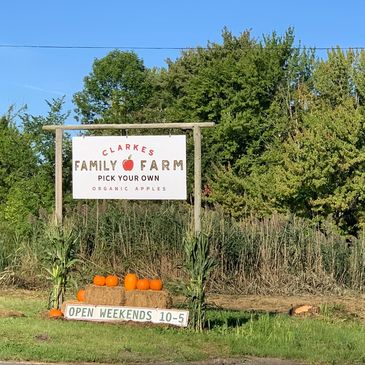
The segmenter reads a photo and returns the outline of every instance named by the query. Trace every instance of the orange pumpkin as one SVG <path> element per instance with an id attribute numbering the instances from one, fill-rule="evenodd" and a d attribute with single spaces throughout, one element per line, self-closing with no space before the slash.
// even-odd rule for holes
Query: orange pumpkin
<path id="1" fill-rule="evenodd" d="M 150 284 L 149 279 L 139 279 L 137 282 L 137 289 L 142 290 L 148 290 L 150 288 Z"/>
<path id="2" fill-rule="evenodd" d="M 155 279 L 151 279 L 149 283 L 150 285 L 150 289 L 153 290 L 159 291 L 162 290 L 163 286 L 162 280 L 157 278 Z"/>
<path id="3" fill-rule="evenodd" d="M 61 310 L 56 308 L 51 308 L 53 309 L 50 309 L 49 313 L 49 317 L 52 318 L 59 318 L 63 316 L 63 314 Z"/>
<path id="4" fill-rule="evenodd" d="M 86 290 L 82 289 L 78 291 L 76 296 L 78 301 L 83 302 L 85 302 L 85 291 Z"/>
<path id="5" fill-rule="evenodd" d="M 117 286 L 119 282 L 119 280 L 117 276 L 115 275 L 108 275 L 106 278 L 105 282 L 106 286 L 110 287 Z"/>
<path id="6" fill-rule="evenodd" d="M 99 275 L 95 275 L 93 279 L 93 281 L 94 285 L 99 286 L 104 286 L 105 284 L 105 280 L 107 279 L 103 276 Z"/>
<path id="7" fill-rule="evenodd" d="M 136 274 L 130 273 L 126 275 L 124 281 L 124 286 L 127 291 L 134 290 L 135 290 L 137 286 L 138 278 Z"/>

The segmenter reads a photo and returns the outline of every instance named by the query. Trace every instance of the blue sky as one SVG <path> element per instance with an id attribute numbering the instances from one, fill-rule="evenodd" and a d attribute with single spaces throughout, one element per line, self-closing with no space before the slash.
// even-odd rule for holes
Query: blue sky
<path id="1" fill-rule="evenodd" d="M 363 27 L 363 16 L 365 12 L 365 1 L 317 0 L 298 1 L 278 0 L 249 1 L 229 0 L 222 1 L 214 0 L 176 0 L 136 0 L 132 1 L 120 0 L 61 0 L 57 1 L 31 0 L 2 0 L 0 7 L 1 14 L 0 29 L 0 45 L 43 45 L 88 46 L 161 47 L 186 47 L 205 46 L 208 41 L 221 42 L 221 31 L 225 26 L 236 35 L 247 29 L 251 29 L 254 36 L 258 38 L 273 31 L 282 35 L 289 26 L 294 26 L 297 45 L 300 41 L 305 46 L 330 47 L 338 45 L 342 47 L 357 46 L 365 46 L 365 27 Z M 27 103 L 29 113 L 36 115 L 46 113 L 48 109 L 45 100 L 66 95 L 66 109 L 73 109 L 72 95 L 83 88 L 83 79 L 90 71 L 94 59 L 104 57 L 110 50 L 15 48 L 0 47 L 0 115 L 4 114 L 10 105 L 15 104 L 18 108 Z M 147 67 L 164 67 L 166 58 L 177 58 L 180 51 L 170 50 L 136 50 L 137 54 L 143 59 Z M 74 123 L 70 117 L 69 123 Z M 319 57 L 324 53 L 318 52 Z"/>

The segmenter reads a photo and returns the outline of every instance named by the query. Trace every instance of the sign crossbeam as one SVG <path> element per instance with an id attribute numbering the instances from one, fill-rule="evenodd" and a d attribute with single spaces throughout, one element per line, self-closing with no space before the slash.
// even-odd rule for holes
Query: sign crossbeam
<path id="1" fill-rule="evenodd" d="M 201 128 L 215 127 L 213 122 L 194 122 L 192 123 L 155 123 L 133 124 L 106 124 L 84 125 L 47 125 L 42 128 L 45 131 L 54 131 L 56 135 L 55 142 L 55 220 L 58 225 L 62 225 L 63 216 L 62 209 L 63 202 L 62 193 L 62 145 L 63 131 L 70 130 L 117 130 L 140 129 L 189 129 L 193 130 L 194 144 L 194 229 L 196 236 L 201 230 Z"/>
<path id="2" fill-rule="evenodd" d="M 65 130 L 104 130 L 115 129 L 119 130 L 132 129 L 193 129 L 197 127 L 201 128 L 205 128 L 214 127 L 215 123 L 211 122 L 200 122 L 198 123 L 156 123 L 134 124 L 106 124 L 84 125 L 47 125 L 43 127 L 43 130 L 48 131 L 53 131 L 58 129 Z"/>

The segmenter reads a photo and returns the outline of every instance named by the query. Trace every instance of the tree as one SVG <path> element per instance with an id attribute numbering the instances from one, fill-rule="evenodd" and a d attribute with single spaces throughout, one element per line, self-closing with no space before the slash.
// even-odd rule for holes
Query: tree
<path id="1" fill-rule="evenodd" d="M 294 36 L 293 30 L 289 29 L 282 37 L 274 33 L 265 37 L 260 41 L 254 40 L 248 30 L 237 37 L 226 29 L 222 33 L 223 44 L 209 43 L 206 48 L 198 48 L 184 52 L 175 62 L 169 61 L 167 73 L 162 74 L 163 82 L 170 95 L 165 112 L 168 120 L 177 121 L 213 121 L 216 125 L 213 129 L 203 131 L 203 175 L 210 180 L 209 185 L 214 184 L 214 193 L 209 199 L 214 202 L 221 202 L 227 198 L 227 192 L 224 188 L 219 192 L 220 187 L 215 182 L 224 180 L 229 176 L 234 179 L 226 185 L 234 188 L 233 184 L 237 182 L 233 175 L 240 177 L 247 176 L 260 162 L 260 156 L 266 151 L 279 135 L 283 139 L 297 126 L 301 105 L 295 105 L 302 84 L 307 83 L 312 73 L 313 53 L 305 50 L 301 51 L 292 47 Z M 227 169 L 232 171 L 232 175 L 227 174 Z"/>
<path id="2" fill-rule="evenodd" d="M 365 224 L 364 208 L 365 196 L 365 148 L 364 119 L 362 113 L 352 106 L 352 101 L 348 101 L 347 105 L 340 105 L 334 108 L 323 109 L 314 111 L 306 116 L 306 126 L 294 135 L 282 146 L 281 163 L 272 168 L 276 178 L 275 185 L 275 193 L 278 206 L 287 207 L 298 214 L 312 218 L 324 218 L 331 215 L 341 229 L 345 232 L 353 234 Z"/>
<path id="3" fill-rule="evenodd" d="M 63 111 L 65 97 L 45 101 L 50 109 L 45 117 L 41 115 L 36 116 L 25 113 L 21 115 L 23 135 L 29 142 L 37 162 L 37 170 L 38 188 L 41 193 L 41 205 L 45 208 L 53 207 L 54 203 L 55 160 L 55 133 L 43 131 L 42 128 L 46 125 L 63 125 L 69 116 L 71 111 Z M 63 140 L 63 164 L 64 168 L 63 175 L 63 189 L 65 194 L 71 193 L 71 143 L 69 134 L 65 133 Z"/>
<path id="4" fill-rule="evenodd" d="M 315 68 L 313 77 L 314 79 L 314 88 L 319 100 L 335 107 L 350 97 L 353 97 L 355 92 L 354 81 L 352 77 L 353 71 L 353 66 L 355 55 L 356 54 L 351 50 L 345 54 L 339 47 L 328 52 L 328 56 L 327 60 L 319 60 Z"/>
<path id="5" fill-rule="evenodd" d="M 134 121 L 135 114 L 145 106 L 151 95 L 152 89 L 150 76 L 149 72 L 135 53 L 131 52 L 123 52 L 115 50 L 111 52 L 103 58 L 95 60 L 92 67 L 92 72 L 84 78 L 84 89 L 74 95 L 73 99 L 76 106 L 76 111 L 81 122 L 85 124 L 94 123 L 129 123 Z"/>
<path id="6" fill-rule="evenodd" d="M 261 42 L 252 39 L 248 30 L 236 38 L 226 28 L 223 32 L 223 45 L 209 43 L 206 49 L 199 48 L 185 52 L 176 62 L 169 62 L 168 72 L 164 75 L 166 88 L 170 91 L 171 99 L 166 112 L 169 120 L 200 121 L 212 121 L 216 123 L 216 128 L 204 132 L 204 156 L 203 162 L 205 173 L 210 174 L 213 164 L 229 164 L 236 169 L 246 169 L 248 164 L 265 150 L 268 143 L 279 130 L 287 128 L 287 118 L 283 121 L 271 117 L 273 106 L 279 92 L 287 83 L 287 68 L 293 57 L 293 32 L 290 28 L 282 38 L 273 33 Z"/>
<path id="7" fill-rule="evenodd" d="M 30 146 L 29 140 L 23 136 L 12 121 L 7 115 L 0 118 L 2 127 L 0 130 L 0 215 L 2 219 L 6 219 L 13 222 L 25 220 L 29 214 L 34 208 L 34 199 L 29 199 L 32 195 L 28 188 L 33 184 L 34 176 L 36 172 L 36 159 Z M 21 195 L 23 199 L 16 199 L 20 197 Z"/>
<path id="8" fill-rule="evenodd" d="M 364 169 L 365 155 L 365 117 L 361 89 L 365 75 L 362 66 L 362 54 L 345 54 L 335 50 L 329 53 L 328 61 L 316 62 L 310 82 L 301 86 L 295 99 L 295 106 L 300 108 L 294 112 L 298 117 L 291 130 L 283 136 L 277 135 L 274 141 L 246 174 L 240 174 L 232 168 L 227 168 L 217 174 L 218 178 L 213 190 L 216 201 L 220 201 L 232 215 L 240 216 L 250 213 L 262 215 L 272 211 L 291 212 L 304 217 L 321 221 L 331 216 L 345 234 L 356 234 L 365 225 L 365 212 L 364 207 L 365 191 L 364 187 L 365 179 Z"/>
<path id="9" fill-rule="evenodd" d="M 40 209 L 51 209 L 54 204 L 54 134 L 42 130 L 43 126 L 49 124 L 63 124 L 69 113 L 62 113 L 64 98 L 47 101 L 50 110 L 47 116 L 34 116 L 27 114 L 25 108 L 16 114 L 22 122 L 20 126 L 15 125 L 13 111 L 9 111 L 8 115 L 0 118 L 1 127 L 0 132 L 0 215 L 2 219 L 15 224 L 20 228 L 28 223 L 30 215 L 37 215 Z M 69 165 L 71 152 L 69 140 L 65 137 L 64 159 L 65 165 Z M 65 176 L 65 190 L 70 192 L 71 170 L 70 166 Z"/>

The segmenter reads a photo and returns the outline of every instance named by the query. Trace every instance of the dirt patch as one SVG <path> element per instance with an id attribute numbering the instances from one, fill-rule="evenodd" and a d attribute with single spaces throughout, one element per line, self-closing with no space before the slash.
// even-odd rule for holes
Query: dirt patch
<path id="1" fill-rule="evenodd" d="M 46 333 L 40 333 L 42 334 L 35 335 L 34 338 L 39 341 L 44 342 L 46 342 L 50 340 L 50 336 Z"/>
<path id="2" fill-rule="evenodd" d="M 327 306 L 336 307 L 340 309 L 344 312 L 357 317 L 365 322 L 365 294 L 352 294 L 341 296 L 302 295 L 300 296 L 269 296 L 247 295 L 235 295 L 211 294 L 207 296 L 208 304 L 211 308 L 235 310 L 256 311 L 274 313 L 289 313 L 291 308 L 302 305 L 306 305 L 317 306 L 324 309 Z M 174 297 L 174 306 L 178 306 L 184 303 L 185 297 Z"/>
<path id="3" fill-rule="evenodd" d="M 297 306 L 306 304 L 323 308 L 327 305 L 337 307 L 350 314 L 355 315 L 365 321 L 365 296 L 343 296 L 339 297 L 335 296 L 315 296 L 311 295 L 295 296 L 237 296 L 213 295 L 208 297 L 209 302 L 216 306 L 229 309 L 244 310 L 251 310 L 267 312 L 288 313 L 291 308 Z"/>
<path id="4" fill-rule="evenodd" d="M 20 289 L 16 288 L 0 287 L 0 295 L 4 297 L 24 298 L 29 299 L 43 299 L 48 300 L 48 295 L 50 294 L 46 291 L 36 290 L 32 290 Z"/>
<path id="5" fill-rule="evenodd" d="M 252 357 L 245 359 L 243 363 L 245 365 L 305 365 L 304 363 L 291 360 L 286 360 L 271 358 L 261 358 Z"/>
<path id="6" fill-rule="evenodd" d="M 211 359 L 203 361 L 193 362 L 168 362 L 148 363 L 151 365 L 306 365 L 303 363 L 290 360 L 284 360 L 272 358 L 264 358 L 246 357 L 248 358 L 236 359 Z M 53 365 L 49 363 L 28 362 L 19 361 L 0 361 L 0 365 Z M 80 363 L 80 365 L 91 365 L 94 363 Z M 141 363 L 132 363 L 129 365 L 141 365 Z M 71 365 L 64 363 L 58 363 L 58 365 Z M 98 365 L 109 365 L 101 363 Z"/>
<path id="7" fill-rule="evenodd" d="M 166 362 L 152 363 L 149 365 L 305 365 L 304 363 L 291 360 L 284 360 L 272 358 L 262 358 L 250 357 L 246 357 L 241 359 L 211 359 L 202 361 L 192 362 L 182 362 L 176 363 Z"/>
<path id="8" fill-rule="evenodd" d="M 22 313 L 17 311 L 11 310 L 0 309 L 0 318 L 18 317 L 24 317 L 26 316 Z"/>

